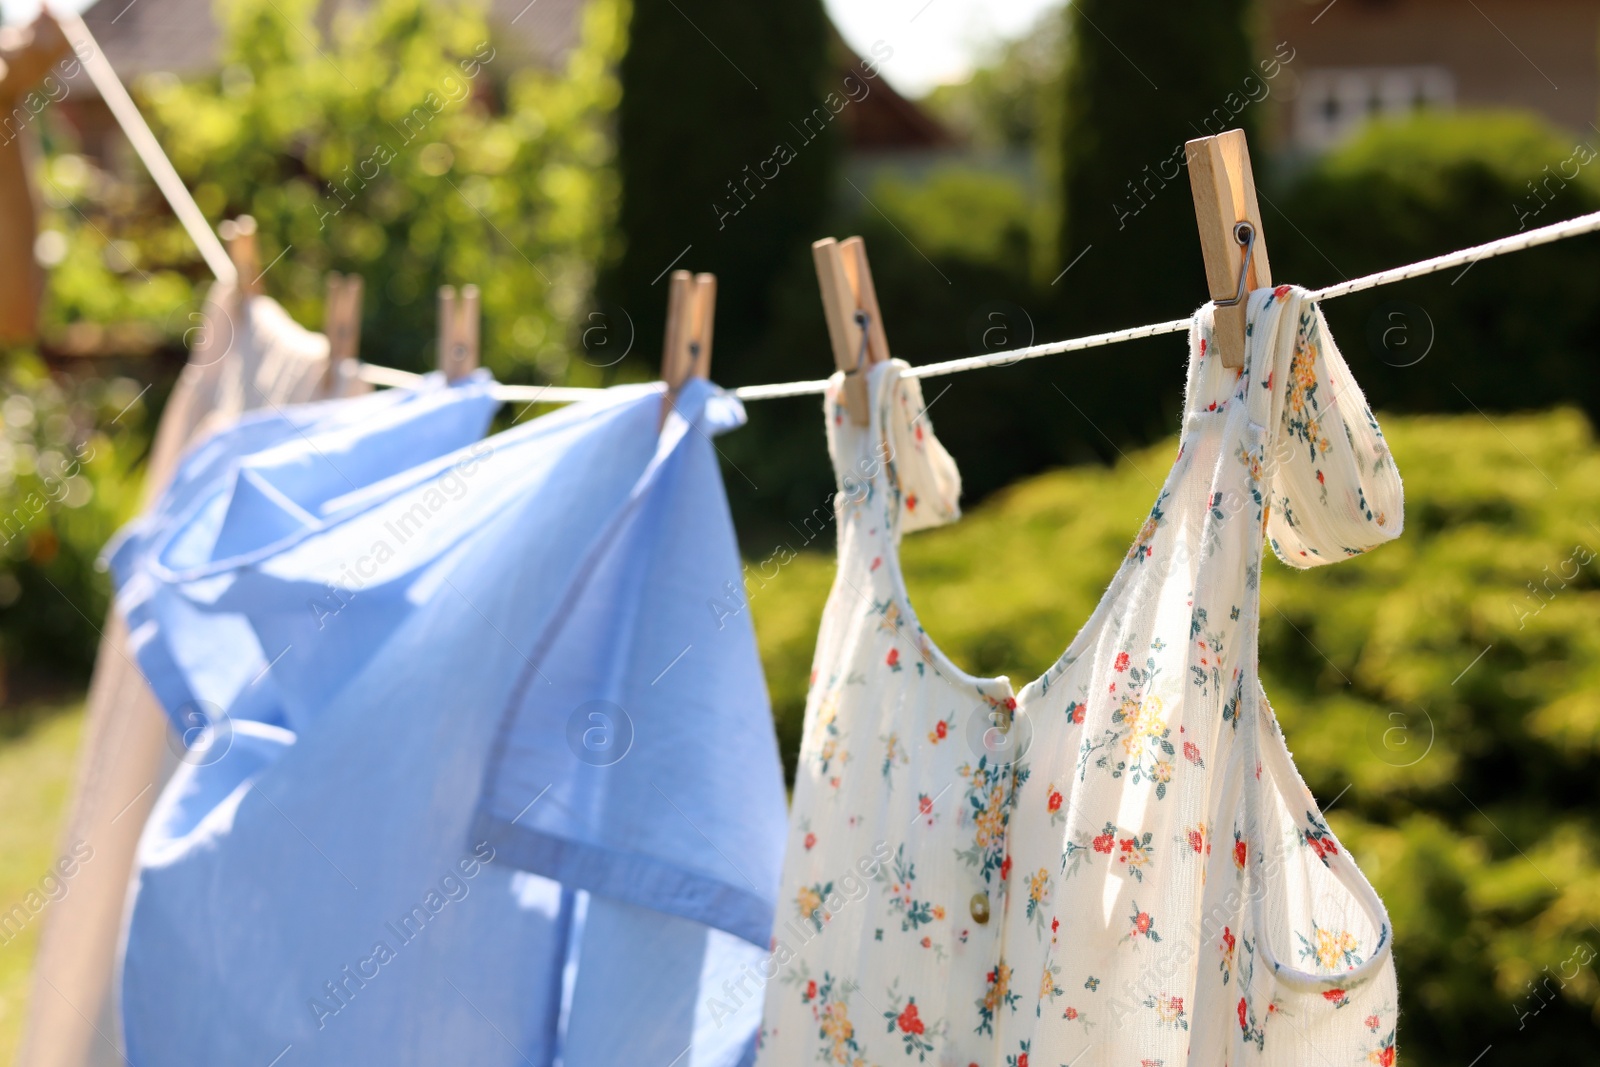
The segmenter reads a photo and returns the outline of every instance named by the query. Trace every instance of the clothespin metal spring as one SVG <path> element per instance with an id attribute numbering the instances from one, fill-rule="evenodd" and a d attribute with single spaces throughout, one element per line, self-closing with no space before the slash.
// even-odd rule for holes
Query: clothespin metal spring
<path id="1" fill-rule="evenodd" d="M 1249 221 L 1240 221 L 1234 226 L 1233 233 L 1235 238 L 1245 251 L 1239 274 L 1236 294 L 1232 297 L 1224 299 L 1216 299 L 1212 302 L 1218 307 L 1232 307 L 1240 304 L 1248 297 L 1248 278 L 1255 241 L 1255 228 Z"/>

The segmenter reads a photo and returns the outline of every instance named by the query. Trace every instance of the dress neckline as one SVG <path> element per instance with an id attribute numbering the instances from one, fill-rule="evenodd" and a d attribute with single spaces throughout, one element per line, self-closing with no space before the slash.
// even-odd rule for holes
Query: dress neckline
<path id="1" fill-rule="evenodd" d="M 1176 461 L 1169 469 L 1151 511 L 1097 603 L 1064 650 L 1045 671 L 1017 689 L 1006 674 L 990 677 L 971 674 L 953 661 L 922 624 L 908 591 L 900 554 L 900 535 L 891 525 L 896 503 L 882 512 L 886 528 L 883 565 L 887 570 L 896 609 L 919 639 L 913 639 L 918 651 L 939 673 L 978 690 L 985 697 L 993 696 L 988 690 L 999 687 L 1013 707 L 1025 705 L 1045 695 L 1053 678 L 1076 662 L 1116 602 L 1135 569 L 1128 564 L 1154 535 L 1162 503 L 1170 497 L 1181 468 Z M 870 407 L 868 440 L 875 443 L 886 440 L 885 414 L 905 363 L 899 359 L 875 365 L 869 372 Z M 1188 447 L 1189 423 L 1193 419 L 1226 414 L 1228 405 L 1215 403 L 1203 408 L 1196 402 L 1195 373 L 1191 365 L 1189 391 L 1180 432 L 1180 458 Z M 1215 309 L 1208 303 L 1196 311 L 1191 324 L 1191 364 L 1205 356 Z M 1252 318 L 1261 307 L 1251 306 Z"/>

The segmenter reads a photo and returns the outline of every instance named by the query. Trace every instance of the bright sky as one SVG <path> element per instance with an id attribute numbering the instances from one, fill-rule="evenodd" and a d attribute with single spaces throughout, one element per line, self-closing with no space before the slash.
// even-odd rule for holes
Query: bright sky
<path id="1" fill-rule="evenodd" d="M 894 52 L 883 68 L 894 87 L 914 97 L 939 84 L 961 80 L 982 57 L 985 47 L 998 40 L 1022 35 L 1045 10 L 1060 6 L 1062 0 L 825 0 L 826 8 L 848 43 L 865 56 L 875 42 L 882 41 Z M 38 9 L 40 0 L 0 0 L 7 22 L 31 19 Z M 90 0 L 54 0 L 79 11 L 88 6 Z"/>
<path id="2" fill-rule="evenodd" d="M 0 0 L 0 11 L 3 11 L 5 22 L 10 23 L 30 21 L 40 9 L 40 0 Z M 52 3 L 62 8 L 80 12 L 89 6 L 92 0 L 52 0 Z"/>
<path id="3" fill-rule="evenodd" d="M 903 93 L 916 97 L 937 85 L 963 80 L 982 57 L 986 47 L 999 40 L 1018 37 L 1028 30 L 1044 11 L 1062 6 L 1062 0 L 844 0 L 824 0 L 829 13 L 847 42 L 864 56 L 869 53 L 874 42 L 881 40 L 893 49 L 893 56 L 883 67 L 889 80 Z"/>

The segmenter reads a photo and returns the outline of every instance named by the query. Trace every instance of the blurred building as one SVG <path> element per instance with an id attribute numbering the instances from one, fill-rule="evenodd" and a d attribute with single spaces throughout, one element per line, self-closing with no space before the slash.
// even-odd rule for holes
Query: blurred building
<path id="1" fill-rule="evenodd" d="M 1332 146 L 1375 116 L 1402 114 L 1419 107 L 1512 107 L 1531 111 L 1584 136 L 1599 133 L 1594 124 L 1600 96 L 1600 3 L 1595 0 L 1267 0 L 1270 44 L 1286 40 L 1294 49 L 1284 107 L 1279 110 L 1281 144 L 1312 153 Z"/>

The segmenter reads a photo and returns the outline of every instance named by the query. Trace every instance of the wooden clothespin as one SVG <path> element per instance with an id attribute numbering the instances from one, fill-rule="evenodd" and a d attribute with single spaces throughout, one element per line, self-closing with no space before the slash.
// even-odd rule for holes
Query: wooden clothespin
<path id="1" fill-rule="evenodd" d="M 262 290 L 262 273 L 257 242 L 257 224 L 251 215 L 241 215 L 235 219 L 224 220 L 219 227 L 220 235 L 226 243 L 230 259 L 233 263 L 238 277 L 237 289 L 240 299 L 260 294 Z"/>
<path id="2" fill-rule="evenodd" d="M 869 403 L 866 385 L 867 372 L 872 365 L 891 358 L 862 237 L 856 236 L 840 242 L 830 237 L 814 242 L 812 248 L 832 347 L 837 367 L 846 374 L 844 393 L 845 406 L 855 424 L 865 426 L 869 421 Z"/>
<path id="3" fill-rule="evenodd" d="M 441 286 L 439 290 L 439 326 L 438 343 L 440 368 L 449 382 L 455 382 L 469 374 L 479 366 L 480 304 L 478 287 L 470 284 L 462 287 L 459 300 L 453 286 Z"/>
<path id="4" fill-rule="evenodd" d="M 1249 292 L 1273 284 L 1245 134 L 1238 129 L 1187 142 L 1185 146 L 1209 292 L 1216 305 L 1214 339 L 1225 367 L 1238 369 L 1244 365 L 1247 302 Z"/>
<path id="5" fill-rule="evenodd" d="M 716 278 L 707 272 L 692 276 L 687 270 L 677 270 L 670 275 L 668 308 L 663 351 L 661 378 L 667 386 L 660 419 L 663 426 L 682 386 L 692 378 L 708 378 L 715 312 Z"/>
<path id="6" fill-rule="evenodd" d="M 692 275 L 686 270 L 673 271 L 670 278 L 668 310 L 662 364 L 662 378 L 671 393 L 675 393 L 691 378 L 709 378 L 717 283 L 714 275 L 707 273 Z"/>
<path id="7" fill-rule="evenodd" d="M 343 275 L 331 271 L 327 278 L 325 305 L 324 333 L 329 340 L 329 356 L 325 379 L 325 392 L 331 396 L 348 396 L 366 389 L 357 374 L 363 289 L 363 278 L 357 274 Z"/>

